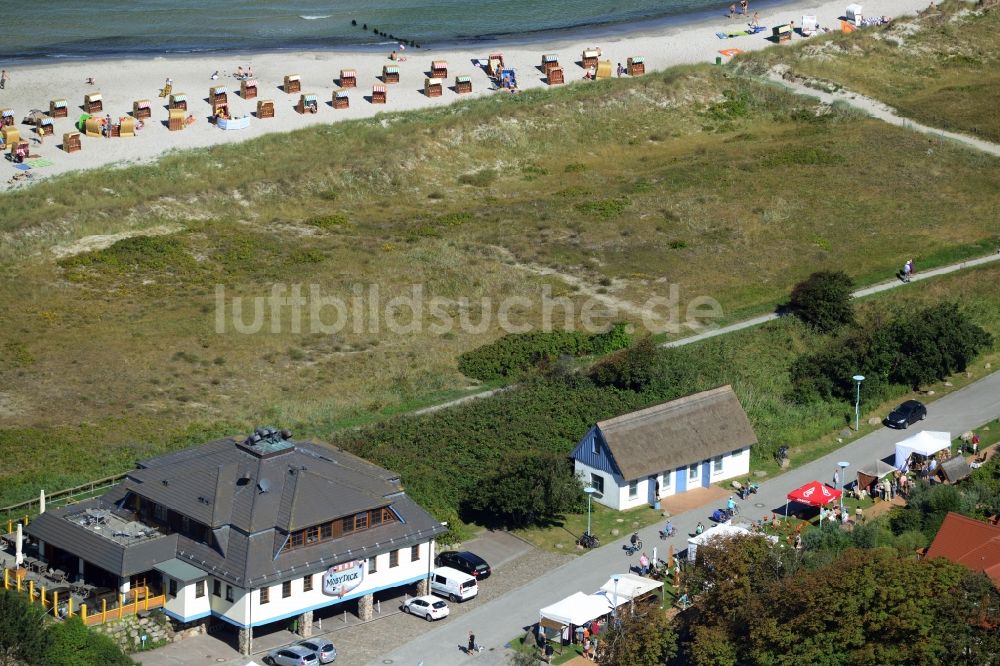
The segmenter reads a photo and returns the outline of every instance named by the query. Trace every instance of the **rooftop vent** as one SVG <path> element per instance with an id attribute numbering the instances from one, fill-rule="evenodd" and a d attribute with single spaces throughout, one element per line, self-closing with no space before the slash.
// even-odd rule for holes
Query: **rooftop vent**
<path id="1" fill-rule="evenodd" d="M 291 439 L 291 433 L 286 430 L 279 432 L 276 428 L 264 427 L 258 427 L 241 442 L 237 442 L 237 446 L 254 455 L 261 458 L 268 458 L 294 449 L 294 443 Z"/>
<path id="2" fill-rule="evenodd" d="M 257 484 L 257 488 L 260 494 L 267 493 L 270 489 L 270 482 L 266 479 L 261 479 Z"/>

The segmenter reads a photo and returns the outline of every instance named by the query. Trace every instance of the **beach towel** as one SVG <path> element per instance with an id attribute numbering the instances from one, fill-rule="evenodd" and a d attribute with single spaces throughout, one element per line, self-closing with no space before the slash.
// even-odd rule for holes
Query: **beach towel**
<path id="1" fill-rule="evenodd" d="M 847 21 L 842 20 L 840 21 L 842 33 L 851 33 L 855 31 L 855 27 Z"/>
<path id="2" fill-rule="evenodd" d="M 731 57 L 744 52 L 738 48 L 730 48 L 726 49 L 719 50 L 719 53 L 727 57 Z"/>
<path id="3" fill-rule="evenodd" d="M 14 164 L 13 167 L 18 170 L 21 171 L 27 171 L 31 169 L 32 168 L 30 165 L 26 164 Z"/>
<path id="4" fill-rule="evenodd" d="M 733 38 L 741 36 L 746 36 L 750 34 L 745 31 L 741 30 L 735 30 L 737 31 L 719 32 L 715 33 L 718 38 L 722 39 Z"/>
<path id="5" fill-rule="evenodd" d="M 766 31 L 767 30 L 766 26 L 762 26 L 758 25 L 759 26 L 753 26 L 747 29 L 748 34 L 754 34 Z"/>
<path id="6" fill-rule="evenodd" d="M 39 168 L 48 166 L 52 166 L 54 163 L 50 160 L 46 158 L 40 158 L 36 159 L 27 161 L 27 164 L 34 168 Z"/>

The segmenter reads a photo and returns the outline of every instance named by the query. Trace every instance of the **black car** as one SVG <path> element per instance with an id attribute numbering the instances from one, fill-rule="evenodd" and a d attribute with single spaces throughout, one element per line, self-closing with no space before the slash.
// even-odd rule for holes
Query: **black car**
<path id="1" fill-rule="evenodd" d="M 901 404 L 886 417 L 885 423 L 890 427 L 904 429 L 910 425 L 925 418 L 927 414 L 927 409 L 922 403 L 916 400 L 908 400 Z"/>
<path id="2" fill-rule="evenodd" d="M 491 575 L 491 569 L 487 562 L 477 555 L 468 551 L 444 551 L 435 557 L 435 565 L 450 567 L 468 574 L 479 580 L 483 580 Z"/>

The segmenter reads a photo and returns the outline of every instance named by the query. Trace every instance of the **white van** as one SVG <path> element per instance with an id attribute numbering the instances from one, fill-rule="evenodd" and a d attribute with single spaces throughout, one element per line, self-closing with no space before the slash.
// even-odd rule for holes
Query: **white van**
<path id="1" fill-rule="evenodd" d="M 446 597 L 453 602 L 465 601 L 478 596 L 478 584 L 475 578 L 465 573 L 449 567 L 439 567 L 433 571 L 431 582 L 431 592 L 439 596 Z"/>

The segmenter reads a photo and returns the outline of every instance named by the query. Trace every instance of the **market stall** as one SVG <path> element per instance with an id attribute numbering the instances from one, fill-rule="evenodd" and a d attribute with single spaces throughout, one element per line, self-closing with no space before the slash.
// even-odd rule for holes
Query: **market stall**
<path id="1" fill-rule="evenodd" d="M 896 444 L 894 466 L 904 472 L 908 470 L 910 456 L 914 454 L 924 457 L 930 457 L 942 450 L 950 449 L 951 443 L 951 436 L 950 432 L 928 431 L 922 431 Z"/>

